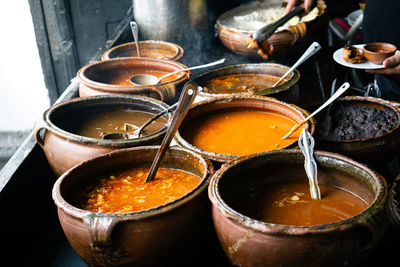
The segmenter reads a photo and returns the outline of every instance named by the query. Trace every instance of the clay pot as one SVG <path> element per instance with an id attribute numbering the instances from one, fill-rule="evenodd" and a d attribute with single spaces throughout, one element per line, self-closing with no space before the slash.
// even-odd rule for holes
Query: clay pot
<path id="1" fill-rule="evenodd" d="M 308 114 L 307 112 L 294 105 L 288 104 L 282 101 L 276 100 L 275 98 L 260 96 L 232 96 L 228 97 L 218 97 L 212 98 L 193 104 L 189 110 L 180 128 L 175 135 L 175 139 L 178 144 L 184 147 L 196 152 L 209 159 L 218 166 L 218 165 L 238 158 L 240 156 L 228 155 L 206 151 L 196 147 L 182 137 L 182 130 L 186 124 L 190 121 L 198 119 L 200 116 L 209 114 L 211 115 L 216 112 L 226 109 L 256 108 L 266 112 L 276 113 L 287 117 L 299 123 L 304 121 Z M 306 124 L 306 128 L 312 135 L 314 131 L 314 120 L 309 120 Z M 286 147 L 287 148 L 297 144 L 297 140 L 294 140 L 291 144 Z"/>
<path id="2" fill-rule="evenodd" d="M 277 8 L 282 7 L 282 1 L 278 0 L 271 0 L 269 1 L 254 1 L 243 4 L 224 13 L 218 17 L 216 24 L 218 35 L 222 43 L 229 49 L 235 53 L 244 56 L 252 58 L 261 58 L 257 48 L 248 48 L 248 38 L 257 31 L 239 23 L 237 17 L 247 14 L 251 14 L 259 10 L 271 8 Z M 264 50 L 268 50 L 268 56 L 272 57 L 286 55 L 295 49 L 299 43 L 307 37 L 314 36 L 325 30 L 329 22 L 329 17 L 325 12 L 326 6 L 324 1 L 320 0 L 316 2 L 319 10 L 319 15 L 311 21 L 299 23 L 282 30 L 278 30 L 265 41 L 263 42 L 262 47 L 269 47 Z M 244 23 L 249 23 L 250 19 Z"/>
<path id="3" fill-rule="evenodd" d="M 333 141 L 327 140 L 315 134 L 316 144 L 316 149 L 334 152 L 347 156 L 372 167 L 380 170 L 397 155 L 400 148 L 400 112 L 399 107 L 392 102 L 375 97 L 353 96 L 347 96 L 334 101 L 340 104 L 349 105 L 359 107 L 367 107 L 382 110 L 387 108 L 393 111 L 398 116 L 398 122 L 396 127 L 382 135 L 361 139 Z M 322 123 L 321 117 L 317 117 L 316 122 L 316 128 Z"/>
<path id="4" fill-rule="evenodd" d="M 235 266 L 351 266 L 357 263 L 364 263 L 387 231 L 388 227 L 385 205 L 387 198 L 387 186 L 384 179 L 372 170 L 367 167 L 348 158 L 337 154 L 317 150 L 314 155 L 318 168 L 318 175 L 319 183 L 334 186 L 345 189 L 359 196 L 370 205 L 362 213 L 344 220 L 328 224 L 309 226 L 293 226 L 267 223 L 250 218 L 237 212 L 228 204 L 236 198 L 242 196 L 269 184 L 301 181 L 308 183 L 304 168 L 304 157 L 301 151 L 297 149 L 266 152 L 247 157 L 243 157 L 225 164 L 212 177 L 209 187 L 209 197 L 212 202 L 212 215 L 216 231 L 221 244 L 226 254 Z"/>
<path id="5" fill-rule="evenodd" d="M 397 48 L 395 45 L 387 43 L 370 43 L 363 46 L 363 50 L 365 58 L 367 58 L 367 59 L 375 64 L 382 64 L 385 59 L 395 54 Z"/>
<path id="6" fill-rule="evenodd" d="M 80 209 L 73 205 L 77 201 L 77 197 L 86 186 L 91 184 L 96 178 L 127 169 L 138 167 L 150 167 L 159 146 L 149 146 L 124 149 L 100 156 L 82 163 L 64 173 L 56 182 L 53 188 L 53 199 L 58 208 L 58 216 L 66 237 L 73 248 L 84 261 L 91 266 L 169 266 L 173 259 L 181 260 L 192 252 L 200 241 L 205 240 L 205 234 L 211 225 L 207 223 L 211 218 L 207 196 L 207 188 L 212 171 L 212 165 L 200 156 L 190 151 L 175 147 L 169 149 L 166 154 L 160 166 L 184 170 L 199 176 L 203 179 L 198 186 L 184 196 L 166 204 L 138 212 L 122 213 L 96 213 Z"/>
<path id="7" fill-rule="evenodd" d="M 77 164 L 99 155 L 123 148 L 147 145 L 153 145 L 160 144 L 165 134 L 167 127 L 153 134 L 134 139 L 120 140 L 105 140 L 97 138 L 93 138 L 77 135 L 59 127 L 67 121 L 73 120 L 77 115 L 92 114 L 97 111 L 124 109 L 149 112 L 155 114 L 163 110 L 169 106 L 151 98 L 135 96 L 106 96 L 108 95 L 73 99 L 54 105 L 44 112 L 43 117 L 36 122 L 34 128 L 35 137 L 38 143 L 43 149 L 50 166 L 57 176 L 58 176 Z M 170 114 L 164 115 L 166 119 L 170 119 Z"/>
<path id="8" fill-rule="evenodd" d="M 182 47 L 176 44 L 168 42 L 151 40 L 141 41 L 139 42 L 141 57 L 152 58 L 162 60 L 168 60 L 177 61 L 182 57 L 184 52 Z M 110 49 L 103 54 L 102 59 L 103 60 L 122 57 L 137 57 L 137 51 L 135 42 L 129 42 L 114 47 Z"/>
<path id="9" fill-rule="evenodd" d="M 79 94 L 81 97 L 110 94 L 127 95 L 141 95 L 151 97 L 167 103 L 175 103 L 184 84 L 189 78 L 190 74 L 186 72 L 179 74 L 177 78 L 168 82 L 163 82 L 156 85 L 134 85 L 129 83 L 129 78 L 134 74 L 141 74 L 151 72 L 162 72 L 167 73 L 188 68 L 184 65 L 173 61 L 169 61 L 147 58 L 130 57 L 128 58 L 118 58 L 94 62 L 82 67 L 78 72 L 77 76 L 80 82 L 79 89 Z M 117 81 L 124 81 L 124 85 L 118 84 Z"/>
<path id="10" fill-rule="evenodd" d="M 286 82 L 273 88 L 268 88 L 250 93 L 234 93 L 230 94 L 216 93 L 211 93 L 207 92 L 203 89 L 199 92 L 196 101 L 207 99 L 213 97 L 224 97 L 236 95 L 260 95 L 273 97 L 277 99 L 291 103 L 296 103 L 299 96 L 299 89 L 298 82 L 300 78 L 300 74 L 297 69 L 295 70 L 285 78 Z M 261 63 L 257 64 L 244 64 L 234 65 L 209 71 L 194 78 L 194 80 L 199 86 L 203 87 L 205 83 L 209 80 L 217 77 L 235 74 L 265 74 L 278 77 L 283 76 L 289 68 L 283 65 L 271 63 Z"/>
<path id="11" fill-rule="evenodd" d="M 397 238 L 400 234 L 400 183 L 400 175 L 398 175 L 394 180 L 389 192 L 388 197 L 387 205 L 387 209 L 389 216 L 392 228 L 392 229 L 396 234 L 396 239 L 398 240 Z"/>

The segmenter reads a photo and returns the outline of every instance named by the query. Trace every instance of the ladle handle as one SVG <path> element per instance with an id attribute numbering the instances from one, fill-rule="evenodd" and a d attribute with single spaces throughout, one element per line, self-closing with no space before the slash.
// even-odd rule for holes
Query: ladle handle
<path id="1" fill-rule="evenodd" d="M 310 46 L 305 52 L 291 68 L 272 86 L 274 87 L 277 85 L 288 75 L 295 69 L 305 61 L 321 49 L 321 47 L 319 43 L 317 42 L 313 42 Z"/>
<path id="2" fill-rule="evenodd" d="M 139 45 L 138 31 L 139 31 L 137 23 L 133 21 L 130 21 L 130 25 L 131 29 L 134 39 L 136 46 L 137 53 L 138 57 L 141 57 Z"/>
<path id="3" fill-rule="evenodd" d="M 187 113 L 191 104 L 196 96 L 198 91 L 198 86 L 195 82 L 191 81 L 186 83 L 180 96 L 177 107 L 175 111 L 170 124 L 168 128 L 165 136 L 163 140 L 152 164 L 148 175 L 146 179 L 146 182 L 153 180 L 155 176 L 161 161 L 172 140 L 172 139 Z"/>

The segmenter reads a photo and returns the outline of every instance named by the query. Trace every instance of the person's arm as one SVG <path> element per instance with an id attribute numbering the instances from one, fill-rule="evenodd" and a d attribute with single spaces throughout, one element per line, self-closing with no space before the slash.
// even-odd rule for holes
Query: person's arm
<path id="1" fill-rule="evenodd" d="M 397 54 L 390 57 L 386 59 L 383 63 L 383 65 L 386 67 L 382 69 L 370 70 L 366 70 L 366 72 L 373 74 L 377 74 L 386 75 L 398 78 L 400 78 L 400 53 L 397 53 Z"/>
<path id="2" fill-rule="evenodd" d="M 301 4 L 304 2 L 304 6 L 306 13 L 308 13 L 313 5 L 314 4 L 314 0 L 288 0 L 288 3 L 285 10 L 285 15 L 291 11 L 292 9 Z"/>

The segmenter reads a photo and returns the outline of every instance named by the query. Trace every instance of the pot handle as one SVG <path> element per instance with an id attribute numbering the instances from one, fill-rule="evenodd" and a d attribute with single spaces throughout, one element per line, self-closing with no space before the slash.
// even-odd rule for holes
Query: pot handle
<path id="1" fill-rule="evenodd" d="M 114 227 L 118 223 L 120 219 L 114 216 L 104 215 L 100 215 L 92 213 L 83 218 L 83 219 L 88 229 L 92 248 L 101 251 L 105 248 L 107 244 L 111 243 L 111 237 Z"/>
<path id="2" fill-rule="evenodd" d="M 33 128 L 34 136 L 38 144 L 43 148 L 44 148 L 44 138 L 46 134 L 46 133 L 49 129 L 48 126 L 43 119 L 40 119 L 36 121 Z M 44 130 L 43 134 L 41 134 L 42 132 L 42 130 Z"/>

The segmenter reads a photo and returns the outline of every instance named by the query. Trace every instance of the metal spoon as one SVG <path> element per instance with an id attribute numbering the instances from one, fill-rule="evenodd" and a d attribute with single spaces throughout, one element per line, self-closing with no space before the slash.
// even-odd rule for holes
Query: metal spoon
<path id="1" fill-rule="evenodd" d="M 173 110 L 177 107 L 178 102 L 168 107 L 170 108 L 165 109 L 149 119 L 141 126 L 136 128 L 132 133 L 118 132 L 117 132 L 106 134 L 101 138 L 103 139 L 132 139 L 140 137 L 141 133 L 145 127 L 149 125 L 154 121 L 166 113 L 167 113 Z"/>
<path id="2" fill-rule="evenodd" d="M 168 73 L 158 78 L 156 76 L 148 74 L 137 74 L 130 77 L 130 82 L 135 85 L 155 85 L 159 83 L 162 80 L 167 77 L 175 74 L 181 72 L 185 72 L 191 70 L 209 67 L 223 63 L 226 59 L 224 58 L 217 61 L 206 64 L 196 66 L 183 69 Z"/>
<path id="3" fill-rule="evenodd" d="M 321 199 L 321 195 L 320 190 L 318 185 L 317 172 L 317 165 L 313 156 L 313 151 L 315 142 L 311 134 L 305 129 L 303 129 L 299 138 L 298 143 L 304 155 L 305 159 L 304 167 L 309 180 L 311 199 Z"/>
<path id="4" fill-rule="evenodd" d="M 168 128 L 165 136 L 163 140 L 152 164 L 148 175 L 146 179 L 146 182 L 153 180 L 166 151 L 168 148 L 172 139 L 187 113 L 191 104 L 196 96 L 198 91 L 198 85 L 192 81 L 188 81 L 185 85 L 181 94 L 178 104 L 177 108 L 174 113 L 171 123 Z"/>
<path id="5" fill-rule="evenodd" d="M 139 45 L 139 41 L 138 34 L 139 29 L 137 23 L 133 21 L 130 21 L 130 25 L 131 29 L 134 39 L 136 46 L 137 53 L 138 57 L 141 57 Z"/>
<path id="6" fill-rule="evenodd" d="M 321 49 L 321 47 L 319 43 L 317 42 L 313 42 L 310 46 L 305 52 L 291 68 L 271 87 L 274 87 L 278 85 L 281 81 L 295 69 L 305 61 Z"/>
<path id="7" fill-rule="evenodd" d="M 296 124 L 283 138 L 282 136 L 282 140 L 287 138 L 303 125 L 305 123 L 315 115 L 331 103 L 342 94 L 350 87 L 350 84 L 347 82 L 345 82 L 329 99 L 316 110 L 311 114 L 302 122 L 300 124 Z"/>

